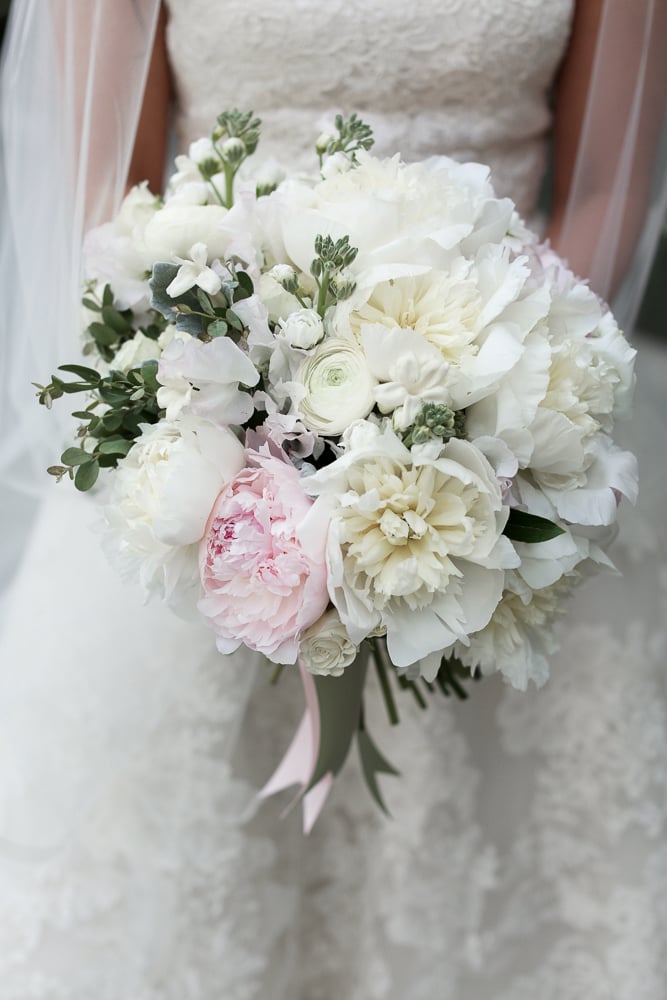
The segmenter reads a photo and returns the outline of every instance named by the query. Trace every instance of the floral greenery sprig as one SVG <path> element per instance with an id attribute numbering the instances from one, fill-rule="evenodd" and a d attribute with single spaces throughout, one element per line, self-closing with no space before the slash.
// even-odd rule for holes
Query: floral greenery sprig
<path id="1" fill-rule="evenodd" d="M 340 152 L 347 156 L 353 164 L 357 162 L 356 153 L 362 149 L 368 151 L 375 143 L 371 127 L 354 113 L 345 119 L 341 114 L 337 114 L 335 120 L 335 126 L 339 135 L 333 136 L 326 133 L 321 134 L 316 143 L 316 151 L 318 155 L 320 169 L 322 169 L 325 155 L 330 156 Z"/>
<path id="2" fill-rule="evenodd" d="M 228 209 L 232 207 L 234 200 L 234 180 L 243 162 L 255 152 L 259 141 L 261 121 L 252 111 L 240 112 L 237 108 L 230 111 L 223 111 L 217 118 L 217 123 L 211 134 L 211 141 L 214 155 L 206 158 L 198 164 L 201 175 L 211 186 L 220 204 Z M 212 179 L 219 173 L 224 174 L 225 186 L 224 196 Z"/>
<path id="3" fill-rule="evenodd" d="M 83 354 L 97 353 L 107 363 L 111 362 L 124 342 L 131 339 L 136 332 L 131 309 L 120 310 L 114 306 L 113 292 L 109 284 L 104 285 L 101 297 L 97 293 L 95 286 L 91 284 L 86 287 L 82 303 L 89 311 L 98 314 L 98 318 L 89 324 L 85 332 L 89 340 L 84 349 Z M 150 339 L 156 340 L 163 331 L 166 324 L 160 315 L 156 313 L 150 324 L 142 325 L 141 332 Z"/>
<path id="4" fill-rule="evenodd" d="M 151 360 L 125 373 L 113 370 L 105 376 L 93 369 L 78 365 L 62 365 L 58 370 L 78 375 L 78 381 L 67 382 L 54 374 L 48 386 L 37 386 L 39 402 L 49 407 L 53 400 L 63 395 L 82 392 L 92 394 L 93 400 L 85 409 L 72 412 L 81 422 L 77 435 L 83 443 L 93 447 L 72 447 L 65 449 L 61 456 L 61 464 L 49 467 L 47 471 L 59 481 L 67 474 L 79 491 L 87 491 L 95 484 L 101 468 L 116 467 L 120 459 L 126 456 L 141 431 L 141 424 L 156 424 L 162 412 L 157 403 L 157 361 Z"/>
<path id="5" fill-rule="evenodd" d="M 465 416 L 464 411 L 454 411 L 445 405 L 433 403 L 426 403 L 416 416 L 413 422 L 402 434 L 403 443 L 409 448 L 414 444 L 423 444 L 436 438 L 446 442 L 452 437 L 464 438 Z"/>
<path id="6" fill-rule="evenodd" d="M 317 284 L 318 292 L 315 309 L 323 319 L 327 308 L 331 305 L 350 297 L 356 286 L 355 280 L 345 273 L 358 254 L 358 249 L 351 246 L 347 235 L 334 242 L 331 236 L 318 234 L 315 239 L 314 247 L 316 256 L 312 262 L 310 270 Z"/>
<path id="7" fill-rule="evenodd" d="M 233 309 L 233 304 L 251 296 L 254 290 L 253 282 L 249 274 L 238 267 L 234 260 L 225 264 L 229 276 L 222 281 L 220 290 L 212 295 L 195 286 L 176 296 L 169 294 L 168 289 L 178 273 L 180 266 L 166 262 L 158 262 L 154 265 L 152 277 L 149 283 L 152 291 L 151 306 L 166 320 L 175 324 L 176 328 L 205 341 L 222 336 L 229 336 L 237 342 L 246 334 L 244 324 Z"/>

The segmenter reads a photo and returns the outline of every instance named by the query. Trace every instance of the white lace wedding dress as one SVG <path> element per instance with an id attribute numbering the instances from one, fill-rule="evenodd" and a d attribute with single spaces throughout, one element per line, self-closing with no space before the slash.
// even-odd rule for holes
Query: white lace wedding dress
<path id="1" fill-rule="evenodd" d="M 663 357 L 647 346 L 640 367 L 639 411 L 632 438 L 643 445 L 643 492 L 638 510 L 626 512 L 624 538 L 614 555 L 625 576 L 594 580 L 577 593 L 561 629 L 563 646 L 545 690 L 518 695 L 494 677 L 478 685 L 465 705 L 436 698 L 426 713 L 403 698 L 401 727 L 391 730 L 376 705 L 371 731 L 403 776 L 383 782 L 393 819 L 385 819 L 370 802 L 352 757 L 310 839 L 302 838 L 296 812 L 282 821 L 277 800 L 258 805 L 255 794 L 285 748 L 302 706 L 294 676 L 269 689 L 267 670 L 244 657 L 221 658 L 208 631 L 182 623 L 161 607 L 142 607 L 139 594 L 113 577 L 86 525 L 95 518 L 94 506 L 62 485 L 45 508 L 8 606 L 0 675 L 0 1000 L 600 1000 L 663 1000 L 667 995 L 667 702 L 665 679 L 667 552 L 660 486 L 664 481 Z M 568 39 L 571 0 L 411 0 L 371 0 L 353 7 L 338 0 L 270 4 L 267 0 L 170 0 L 169 46 L 179 94 L 178 131 L 183 142 L 205 132 L 222 106 L 252 107 L 264 117 L 262 149 L 284 160 L 296 144 L 305 148 L 333 110 L 357 110 L 374 124 L 380 151 L 402 150 L 408 159 L 445 151 L 492 163 L 499 186 L 532 213 L 543 166 L 548 87 Z"/>

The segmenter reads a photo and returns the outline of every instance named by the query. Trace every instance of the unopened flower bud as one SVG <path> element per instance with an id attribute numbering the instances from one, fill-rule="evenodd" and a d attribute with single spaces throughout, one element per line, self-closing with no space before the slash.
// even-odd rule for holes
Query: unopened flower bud
<path id="1" fill-rule="evenodd" d="M 316 141 L 315 148 L 318 155 L 324 155 L 326 152 L 329 145 L 333 140 L 333 137 L 328 133 L 322 132 Z"/>
<path id="2" fill-rule="evenodd" d="M 273 267 L 270 272 L 271 276 L 288 292 L 293 294 L 297 291 L 298 285 L 298 279 L 295 271 L 290 265 L 284 264 L 278 264 Z"/>
<path id="3" fill-rule="evenodd" d="M 231 163 L 237 163 L 241 161 L 246 154 L 246 146 L 242 139 L 235 137 L 231 137 L 223 142 L 221 148 L 221 153 L 225 160 Z"/>
<path id="4" fill-rule="evenodd" d="M 332 275 L 330 282 L 330 290 L 336 300 L 341 301 L 350 297 L 356 287 L 356 282 L 349 272 L 343 270 Z"/>

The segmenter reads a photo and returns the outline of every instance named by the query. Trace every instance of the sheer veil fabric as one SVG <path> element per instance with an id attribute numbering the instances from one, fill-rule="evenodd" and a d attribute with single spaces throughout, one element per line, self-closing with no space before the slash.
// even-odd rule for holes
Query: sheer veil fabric
<path id="1" fill-rule="evenodd" d="M 396 1000 L 535 1000 L 662 1000 L 667 973 L 664 957 L 667 813 L 663 764 L 667 750 L 667 695 L 661 666 L 666 646 L 665 530 L 657 536 L 663 475 L 651 455 L 663 438 L 661 369 L 649 352 L 636 435 L 646 442 L 646 507 L 630 517 L 630 544 L 618 554 L 637 614 L 627 627 L 628 601 L 622 582 L 587 590 L 547 689 L 514 698 L 492 677 L 475 692 L 473 713 L 444 703 L 424 715 L 406 705 L 399 736 L 371 720 L 387 753 L 396 738 L 404 777 L 386 789 L 396 821 L 385 823 L 367 802 L 353 761 L 311 840 L 301 841 L 296 814 L 281 823 L 268 805 L 258 814 L 254 794 L 289 737 L 301 708 L 290 677 L 276 690 L 254 689 L 255 664 L 241 658 L 221 669 L 205 630 L 188 626 L 158 607 L 139 608 L 136 594 L 111 579 L 95 540 L 67 547 L 92 517 L 86 503 L 63 487 L 46 503 L 56 514 L 40 521 L 14 589 L 31 603 L 20 635 L 17 600 L 8 603 L 6 638 L 0 637 L 0 975 L 2 1000 L 297 1000 Z M 0 471 L 14 508 L 40 493 L 46 466 L 58 452 L 63 425 L 36 407 L 30 386 L 77 350 L 79 250 L 84 228 L 107 217 L 120 199 L 135 133 L 159 5 L 155 0 L 15 0 L 2 74 L 3 193 L 0 270 L 7 321 L 0 332 Z M 665 209 L 664 72 L 658 43 L 665 3 L 606 0 L 561 245 L 575 259 L 583 219 L 603 222 L 591 282 L 605 294 L 624 272 L 619 301 L 626 328 L 636 308 Z M 630 5 L 641 30 L 623 30 L 623 100 L 616 100 L 613 138 L 604 114 L 619 58 L 613 42 Z M 602 151 L 619 163 L 609 197 L 597 198 L 596 170 Z M 184 19 L 219 8 L 215 0 L 171 1 Z M 36 628 L 67 571 L 67 604 Z M 104 577 L 102 623 L 89 618 L 90 594 Z M 475 5 L 448 0 L 445 7 L 474 29 Z M 219 18 L 246 15 L 246 2 L 229 0 Z M 515 8 L 539 8 L 539 0 L 516 0 Z M 384 16 L 391 3 L 368 0 Z M 182 57 L 197 62 L 197 41 Z M 247 30 L 267 27 L 260 17 Z"/>

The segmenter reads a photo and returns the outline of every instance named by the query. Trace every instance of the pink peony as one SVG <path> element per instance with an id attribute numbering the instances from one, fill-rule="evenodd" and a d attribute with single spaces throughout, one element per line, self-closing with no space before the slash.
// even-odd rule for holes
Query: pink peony
<path id="1" fill-rule="evenodd" d="M 217 499 L 200 546 L 200 573 L 204 590 L 198 608 L 216 632 L 218 650 L 229 654 L 243 643 L 249 648 L 263 653 L 275 662 L 292 663 L 297 659 L 300 633 L 321 617 L 328 603 L 325 557 L 326 524 L 303 490 L 299 473 L 290 463 L 266 453 L 248 452 L 248 466 L 235 477 Z"/>

